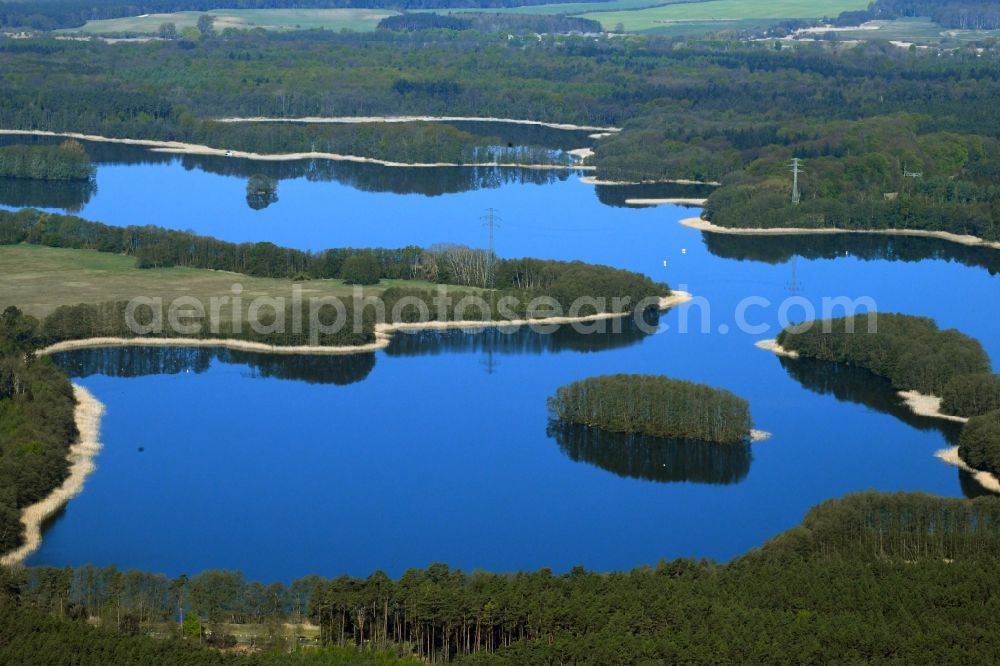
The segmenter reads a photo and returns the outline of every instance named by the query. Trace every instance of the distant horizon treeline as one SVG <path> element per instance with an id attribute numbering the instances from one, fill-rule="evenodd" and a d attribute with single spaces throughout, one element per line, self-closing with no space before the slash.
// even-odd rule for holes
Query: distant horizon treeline
<path id="1" fill-rule="evenodd" d="M 486 8 L 544 4 L 553 2 L 567 2 L 571 0 L 273 0 L 141 0 L 137 1 L 53 0 L 6 0 L 0 3 L 0 27 L 28 28 L 38 30 L 50 30 L 81 27 L 88 21 L 138 16 L 145 14 L 162 14 L 186 11 L 207 11 L 217 9 L 285 9 L 370 8 L 393 9 L 435 9 L 481 7 Z"/>
<path id="2" fill-rule="evenodd" d="M 740 663 L 781 661 L 790 654 L 810 663 L 857 660 L 877 661 L 888 653 L 900 661 L 981 663 L 1000 647 L 1000 583 L 994 573 L 1000 550 L 1000 499 L 961 500 L 927 495 L 862 493 L 824 502 L 810 511 L 800 525 L 725 565 L 682 558 L 624 572 L 598 573 L 577 566 L 568 572 L 468 573 L 440 564 L 408 570 L 395 580 L 379 570 L 364 578 L 307 576 L 286 584 L 249 581 L 237 571 L 209 571 L 178 577 L 106 567 L 0 569 L 0 609 L 35 621 L 66 622 L 65 631 L 93 622 L 88 638 L 75 629 L 79 660 L 105 642 L 145 633 L 188 637 L 183 647 L 168 639 L 163 643 L 200 664 L 190 646 L 202 639 L 222 646 L 236 642 L 230 632 L 247 625 L 258 627 L 257 654 L 204 653 L 204 659 L 227 657 L 237 663 L 321 663 L 322 654 L 292 650 L 273 628 L 308 622 L 319 626 L 321 646 L 355 651 L 359 664 L 376 649 L 433 663 L 524 664 Z M 28 626 L 0 640 L 0 657 L 13 662 L 10 645 L 24 648 Z M 58 630 L 38 631 L 59 647 Z M 178 627 L 180 610 L 188 620 Z"/>
<path id="3" fill-rule="evenodd" d="M 560 387 L 548 401 L 549 410 L 559 419 L 613 432 L 638 434 L 671 439 L 689 439 L 727 444 L 735 444 L 748 440 L 751 434 L 752 422 L 747 401 L 727 391 L 685 381 L 669 379 L 665 376 L 620 374 L 592 377 Z"/>
<path id="4" fill-rule="evenodd" d="M 0 146 L 0 178 L 11 178 L 47 181 L 88 181 L 94 178 L 96 170 L 81 143 L 73 140 L 68 140 L 57 146 L 45 145 L 20 145 Z"/>

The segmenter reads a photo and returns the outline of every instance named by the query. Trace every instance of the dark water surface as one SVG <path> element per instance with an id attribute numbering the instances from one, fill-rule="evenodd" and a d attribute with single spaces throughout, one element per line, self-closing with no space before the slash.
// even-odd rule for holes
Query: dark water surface
<path id="1" fill-rule="evenodd" d="M 994 359 L 1000 358 L 998 254 L 930 240 L 862 237 L 772 238 L 707 237 L 676 222 L 698 212 L 675 207 L 623 208 L 624 195 L 581 183 L 577 173 L 480 169 L 400 169 L 312 162 L 271 165 L 222 159 L 180 159 L 139 150 L 104 148 L 95 189 L 81 204 L 80 215 L 112 224 L 156 224 L 241 241 L 268 241 L 301 248 L 487 243 L 480 217 L 491 206 L 503 217 L 495 241 L 499 255 L 575 259 L 637 270 L 706 299 L 661 315 L 657 335 L 627 327 L 622 334 L 585 336 L 564 328 L 552 336 L 457 331 L 398 336 L 385 352 L 347 357 L 274 357 L 220 350 L 118 349 L 65 353 L 57 360 L 108 406 L 97 470 L 48 531 L 31 564 L 107 564 L 179 574 L 214 568 L 242 569 L 250 578 L 287 580 L 307 573 L 366 575 L 378 567 L 394 574 L 440 560 L 458 568 L 508 571 L 546 566 L 562 572 L 577 564 L 600 570 L 622 569 L 679 556 L 731 559 L 792 526 L 817 502 L 865 489 L 923 491 L 952 496 L 978 493 L 975 483 L 932 455 L 955 439 L 954 427 L 909 414 L 885 383 L 855 369 L 790 363 L 752 346 L 777 332 L 779 304 L 793 295 L 820 310 L 822 297 L 872 297 L 880 310 L 929 316 L 980 339 Z M 636 441 L 551 424 L 544 401 L 560 385 L 592 375 L 618 372 L 660 373 L 726 388 L 749 399 L 757 426 L 775 434 L 769 442 L 723 450 L 690 442 L 652 442 L 637 451 Z M 280 178 L 278 202 L 258 212 L 245 205 L 245 179 L 258 172 Z M 769 330 L 740 332 L 736 309 L 747 296 L 765 299 L 772 305 L 750 307 L 747 318 Z M 664 188 L 651 188 L 630 196 L 663 196 Z M 700 332 L 702 315 L 710 310 L 706 333 Z"/>

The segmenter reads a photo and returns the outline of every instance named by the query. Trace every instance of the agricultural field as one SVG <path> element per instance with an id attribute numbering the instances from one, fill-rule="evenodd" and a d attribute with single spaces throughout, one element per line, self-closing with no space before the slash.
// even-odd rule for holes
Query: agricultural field
<path id="1" fill-rule="evenodd" d="M 61 32 L 85 33 L 101 35 L 129 33 L 154 34 L 162 23 L 174 23 L 178 31 L 196 26 L 198 18 L 202 13 L 207 13 L 215 17 L 214 30 L 222 31 L 228 28 L 241 29 L 261 28 L 266 30 L 283 31 L 316 29 L 366 31 L 373 31 L 381 19 L 399 13 L 391 10 L 373 9 L 222 9 L 206 12 L 194 12 L 190 11 L 165 14 L 153 14 L 115 19 L 90 21 L 80 28 L 69 29 Z"/>
<path id="2" fill-rule="evenodd" d="M 676 27 L 689 27 L 694 24 L 701 28 L 711 29 L 714 24 L 723 25 L 763 19 L 767 20 L 834 17 L 845 11 L 865 9 L 868 4 L 868 0 L 826 0 L 819 2 L 808 0 L 777 0 L 765 3 L 754 0 L 711 0 L 704 2 L 668 4 L 636 9 L 623 9 L 619 11 L 589 11 L 580 17 L 600 21 L 605 29 L 612 30 L 618 27 L 630 32 L 657 32 Z"/>
<path id="3" fill-rule="evenodd" d="M 558 3 L 500 8 L 458 8 L 447 10 L 437 9 L 424 11 L 440 13 L 457 12 L 503 14 L 548 15 L 579 15 L 585 13 L 620 11 L 627 11 L 672 5 L 709 2 L 713 0 L 607 0 L 595 2 L 576 2 Z"/>

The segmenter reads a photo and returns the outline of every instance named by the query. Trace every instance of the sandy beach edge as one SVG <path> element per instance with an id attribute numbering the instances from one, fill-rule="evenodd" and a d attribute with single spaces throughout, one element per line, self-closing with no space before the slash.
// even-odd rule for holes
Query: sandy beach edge
<path id="1" fill-rule="evenodd" d="M 955 446 L 938 451 L 935 455 L 939 459 L 968 473 L 984 488 L 992 492 L 1000 494 L 1000 480 L 996 475 L 973 468 L 966 463 L 959 455 L 959 447 Z"/>
<path id="2" fill-rule="evenodd" d="M 761 340 L 755 343 L 755 347 L 767 351 L 771 352 L 779 356 L 794 359 L 799 359 L 799 353 L 795 351 L 786 349 L 779 345 L 776 339 L 767 339 L 765 340 Z"/>
<path id="3" fill-rule="evenodd" d="M 155 152 L 212 156 L 222 156 L 261 161 L 288 161 L 314 159 L 372 164 L 396 168 L 435 168 L 446 167 L 469 168 L 513 168 L 543 170 L 576 171 L 591 171 L 597 168 L 593 166 L 572 164 L 565 165 L 555 164 L 529 164 L 494 162 L 466 163 L 462 164 L 445 162 L 425 163 L 405 163 L 360 156 L 323 152 L 304 152 L 264 154 L 218 148 L 203 145 L 180 142 L 148 139 L 134 139 L 109 137 L 72 132 L 59 132 L 44 130 L 22 130 L 0 129 L 0 135 L 18 135 L 62 137 L 86 141 L 113 143 L 145 147 Z"/>
<path id="4" fill-rule="evenodd" d="M 618 133 L 622 128 L 606 126 L 581 125 L 522 119 L 492 117 L 403 115 L 401 116 L 311 116 L 291 118 L 269 117 L 232 117 L 215 119 L 215 122 L 228 123 L 297 123 L 320 124 L 324 123 L 337 124 L 392 123 L 423 122 L 481 122 L 536 126 L 562 130 L 576 130 L 608 134 Z"/>
<path id="5" fill-rule="evenodd" d="M 20 563 L 40 546 L 42 538 L 42 524 L 83 489 L 85 481 L 95 468 L 94 459 L 101 449 L 100 436 L 101 421 L 106 407 L 84 387 L 74 384 L 73 391 L 77 403 L 74 414 L 79 434 L 79 440 L 71 446 L 67 456 L 70 463 L 69 474 L 62 484 L 43 499 L 25 508 L 22 512 L 21 521 L 25 526 L 25 544 L 5 554 L 0 559 L 0 564 L 7 566 Z"/>
<path id="6" fill-rule="evenodd" d="M 634 206 L 647 206 L 676 205 L 700 207 L 704 206 L 707 200 L 698 198 L 626 198 L 624 204 Z"/>
<path id="7" fill-rule="evenodd" d="M 772 438 L 773 434 L 767 431 L 762 430 L 758 429 L 751 429 L 750 438 L 752 443 L 758 443 L 766 441 Z"/>
<path id="8" fill-rule="evenodd" d="M 914 390 L 898 391 L 898 396 L 902 398 L 911 411 L 918 415 L 928 417 L 942 419 L 964 424 L 968 422 L 968 418 L 957 416 L 947 414 L 941 411 L 941 407 L 942 399 L 938 396 L 923 394 Z"/>
<path id="9" fill-rule="evenodd" d="M 962 235 L 944 231 L 933 231 L 902 229 L 860 230 L 832 228 L 803 228 L 789 227 L 767 228 L 735 228 L 718 226 L 700 217 L 693 217 L 680 220 L 681 225 L 704 232 L 734 235 L 752 235 L 759 236 L 856 234 L 922 237 L 933 238 L 973 247 L 982 247 L 1000 250 L 1000 242 L 989 241 L 970 235 Z"/>
<path id="10" fill-rule="evenodd" d="M 220 338 L 123 338 L 101 337 L 60 342 L 36 351 L 39 356 L 80 349 L 114 347 L 221 347 L 235 350 L 284 355 L 344 355 L 375 352 L 387 347 L 394 333 L 400 331 L 441 330 L 461 329 L 478 330 L 489 328 L 515 328 L 523 326 L 547 326 L 594 322 L 631 316 L 631 312 L 619 313 L 604 313 L 575 317 L 568 316 L 496 321 L 463 320 L 459 321 L 435 321 L 411 323 L 378 324 L 375 328 L 375 341 L 367 344 L 348 346 L 279 346 L 240 340 Z M 673 290 L 670 295 L 659 299 L 658 310 L 664 311 L 690 301 L 694 297 L 687 291 Z"/>
<path id="11" fill-rule="evenodd" d="M 641 181 L 626 181 L 606 180 L 600 179 L 594 176 L 585 176 L 580 178 L 580 181 L 585 184 L 599 186 L 624 186 L 647 185 L 663 184 L 690 185 L 694 186 L 701 185 L 717 187 L 722 184 L 715 181 L 702 181 L 686 179 L 643 180 Z"/>

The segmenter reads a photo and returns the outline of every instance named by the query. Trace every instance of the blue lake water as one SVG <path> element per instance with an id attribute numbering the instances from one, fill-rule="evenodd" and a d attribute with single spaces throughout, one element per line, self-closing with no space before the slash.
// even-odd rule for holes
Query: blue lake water
<path id="1" fill-rule="evenodd" d="M 705 299 L 663 314 L 659 333 L 598 336 L 473 333 L 399 335 L 387 351 L 347 359 L 277 358 L 210 350 L 122 350 L 73 352 L 58 359 L 107 405 L 97 471 L 49 528 L 30 564 L 107 564 L 179 574 L 214 568 L 239 569 L 253 579 L 286 580 L 309 573 L 366 575 L 379 567 L 392 575 L 437 561 L 466 569 L 625 569 L 677 556 L 730 559 L 795 525 L 816 503 L 859 490 L 923 491 L 952 496 L 977 493 L 976 484 L 933 456 L 956 435 L 953 426 L 909 415 L 884 383 L 852 370 L 786 363 L 752 345 L 778 332 L 778 305 L 793 294 L 819 307 L 822 297 L 872 297 L 880 310 L 928 316 L 980 339 L 994 360 L 1000 358 L 1000 282 L 996 254 L 922 239 L 829 238 L 817 239 L 712 239 L 676 223 L 698 211 L 674 207 L 634 209 L 614 205 L 617 194 L 582 183 L 576 173 L 422 171 L 340 166 L 318 179 L 309 165 L 285 166 L 277 203 L 257 212 L 245 204 L 246 173 L 267 167 L 236 162 L 198 162 L 159 156 L 101 163 L 95 191 L 76 204 L 81 216 L 111 224 L 155 224 L 240 241 L 267 241 L 300 248 L 487 243 L 481 217 L 487 207 L 498 208 L 497 254 L 585 260 L 640 271 Z M 674 445 L 639 457 L 625 442 L 551 428 L 544 400 L 562 384 L 589 376 L 616 372 L 658 373 L 726 388 L 748 399 L 757 425 L 775 436 L 743 451 Z M 739 332 L 734 314 L 740 301 L 753 295 L 773 304 L 750 309 L 749 319 L 770 328 L 754 334 Z M 712 311 L 707 332 L 697 332 L 706 307 Z"/>

